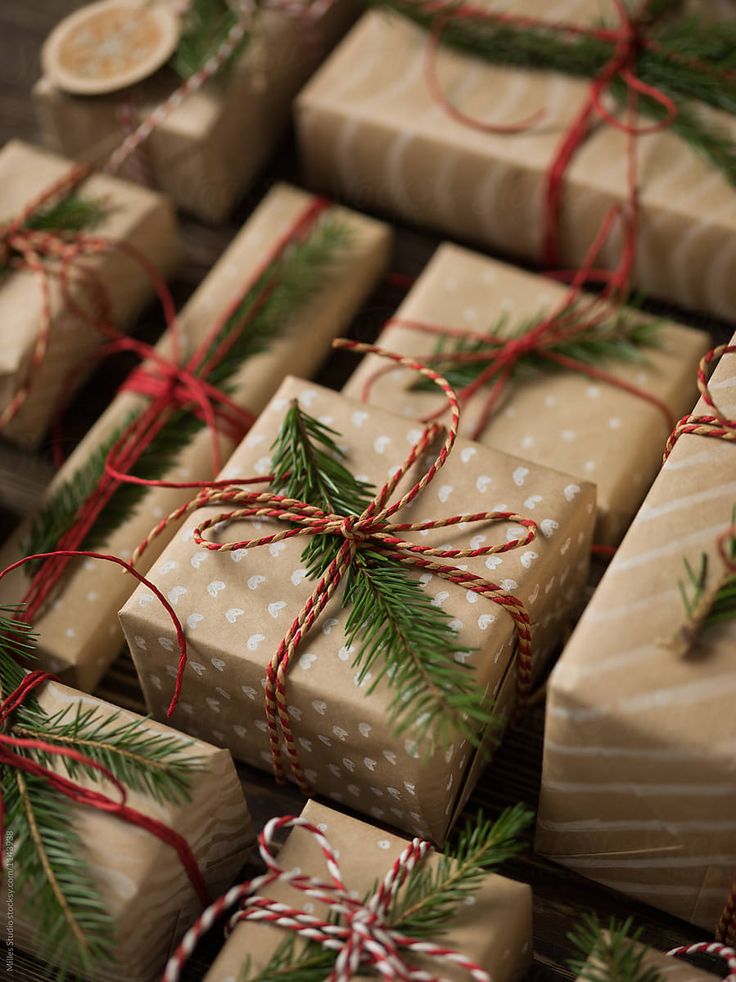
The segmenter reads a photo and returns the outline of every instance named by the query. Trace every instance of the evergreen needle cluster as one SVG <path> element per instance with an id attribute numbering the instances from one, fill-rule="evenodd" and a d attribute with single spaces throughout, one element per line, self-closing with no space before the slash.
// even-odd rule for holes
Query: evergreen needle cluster
<path id="1" fill-rule="evenodd" d="M 733 20 L 709 23 L 699 18 L 678 16 L 682 0 L 658 0 L 649 4 L 647 36 L 657 43 L 652 49 L 642 45 L 637 52 L 636 74 L 644 83 L 657 89 L 674 102 L 678 113 L 672 129 L 724 174 L 731 183 L 736 183 L 736 145 L 729 133 L 704 110 L 715 109 L 736 114 L 736 24 Z M 593 79 L 613 56 L 613 43 L 591 36 L 566 36 L 542 27 L 516 26 L 507 22 L 452 16 L 456 0 L 448 0 L 444 10 L 449 14 L 442 37 L 442 42 L 492 63 L 532 70 L 550 70 L 577 77 Z M 364 0 L 368 5 L 393 11 L 426 28 L 431 26 L 437 14 L 437 7 L 417 0 Z M 652 119 L 660 122 L 665 112 L 660 103 L 648 95 L 639 93 L 637 110 Z M 628 88 L 620 79 L 615 79 L 610 89 L 622 109 L 627 106 Z"/>
<path id="2" fill-rule="evenodd" d="M 188 7 L 177 47 L 169 63 L 171 68 L 182 78 L 186 79 L 198 72 L 219 49 L 238 20 L 237 2 L 228 2 L 228 0 L 192 0 Z M 249 41 L 249 35 L 247 31 L 226 63 L 221 67 L 220 72 L 225 72 L 237 60 Z"/>
<path id="3" fill-rule="evenodd" d="M 678 583 L 683 605 L 689 618 L 697 616 L 705 594 L 709 575 L 709 558 L 706 553 L 702 553 L 696 569 L 686 557 L 683 561 L 685 576 Z M 736 617 L 736 574 L 726 573 L 707 611 L 698 625 L 703 627 Z M 736 557 L 736 534 L 728 541 L 727 554 L 731 560 Z M 736 506 L 733 508 L 731 522 L 732 526 L 736 526 Z"/>
<path id="4" fill-rule="evenodd" d="M 349 609 L 346 627 L 347 648 L 358 648 L 353 663 L 360 681 L 370 680 L 369 693 L 385 678 L 393 694 L 388 719 L 397 734 L 409 731 L 418 744 L 447 746 L 458 734 L 478 746 L 484 729 L 494 721 L 492 706 L 476 682 L 472 668 L 462 661 L 468 651 L 460 646 L 447 614 L 432 602 L 416 578 L 400 563 L 375 548 L 361 547 L 357 553 L 346 576 L 343 604 Z M 287 496 L 318 507 L 333 515 L 361 515 L 371 499 L 375 490 L 353 476 L 345 465 L 346 455 L 336 442 L 340 435 L 305 412 L 294 401 L 287 412 L 273 448 L 274 488 Z M 342 541 L 330 534 L 311 537 L 302 557 L 311 577 L 318 577 L 336 555 Z"/>
<path id="5" fill-rule="evenodd" d="M 87 974 L 108 964 L 113 956 L 114 925 L 91 875 L 83 844 L 76 830 L 77 806 L 41 778 L 8 765 L 0 765 L 0 777 L 5 813 L 5 829 L 12 834 L 14 891 L 21 898 L 26 918 L 32 912 L 32 923 L 42 958 L 53 961 L 57 978 L 65 978 L 78 967 Z M 148 794 L 157 801 L 178 803 L 188 800 L 190 781 L 203 762 L 187 753 L 190 742 L 148 730 L 145 719 L 121 720 L 119 714 L 106 715 L 91 707 L 84 707 L 81 702 L 52 714 L 45 712 L 33 696 L 14 712 L 5 732 L 75 750 L 105 767 L 128 788 Z M 20 664 L 34 657 L 35 640 L 28 626 L 15 618 L 19 608 L 4 606 L 0 608 L 0 683 L 3 699 L 16 689 L 26 673 Z M 67 775 L 99 782 L 102 776 L 89 766 L 36 749 L 28 748 L 15 751 L 43 765 L 60 767 Z"/>
<path id="6" fill-rule="evenodd" d="M 574 974 L 587 982 L 663 982 L 664 977 L 660 971 L 654 967 L 646 965 L 647 949 L 638 943 L 642 929 L 632 931 L 633 921 L 629 918 L 622 922 L 611 919 L 608 925 L 604 928 L 595 914 L 587 914 L 581 923 L 568 937 L 580 954 L 569 963 Z"/>
<path id="7" fill-rule="evenodd" d="M 53 204 L 37 210 L 26 219 L 24 227 L 33 231 L 72 232 L 92 231 L 106 215 L 106 208 L 100 200 L 90 199 L 74 194 L 70 194 Z M 7 268 L 7 259 L 0 263 L 0 271 Z"/>
<path id="8" fill-rule="evenodd" d="M 231 389 L 234 377 L 245 362 L 263 352 L 289 329 L 294 314 L 305 306 L 324 286 L 339 256 L 350 240 L 349 228 L 328 214 L 303 242 L 295 243 L 267 267 L 223 325 L 202 363 L 207 370 L 198 373 L 209 383 L 227 392 Z M 25 555 L 52 551 L 61 536 L 71 525 L 101 480 L 109 452 L 139 414 L 133 412 L 56 491 L 35 518 L 24 548 Z M 205 424 L 192 411 L 181 409 L 173 412 L 131 469 L 134 476 L 148 480 L 160 480 L 170 473 L 181 453 Z M 148 491 L 145 486 L 123 483 L 114 493 L 82 544 L 81 549 L 94 549 L 105 543 L 110 535 L 133 515 Z M 226 341 L 232 342 L 229 350 L 217 364 L 207 368 L 211 355 Z M 263 300 L 264 288 L 268 283 L 269 291 Z"/>
<path id="9" fill-rule="evenodd" d="M 630 310 L 613 313 L 610 319 L 581 331 L 573 337 L 546 346 L 544 350 L 592 366 L 615 362 L 634 364 L 645 362 L 644 349 L 657 346 L 662 322 L 633 318 Z M 543 321 L 545 315 L 541 313 L 510 328 L 508 318 L 503 315 L 486 335 L 480 335 L 476 338 L 440 339 L 435 349 L 432 363 L 457 391 L 474 382 L 491 364 L 494 356 L 488 344 L 488 337 L 509 339 L 521 337 L 533 330 Z M 550 371 L 557 368 L 556 364 L 537 352 L 530 351 L 522 354 L 514 369 L 515 374 Z M 471 356 L 489 351 L 488 357 L 482 357 L 478 360 L 457 360 L 457 356 Z M 415 384 L 415 388 L 430 389 L 434 386 L 422 378 Z"/>
<path id="10" fill-rule="evenodd" d="M 402 888 L 394 899 L 387 918 L 390 927 L 418 940 L 437 940 L 447 933 L 453 918 L 477 892 L 486 876 L 523 848 L 521 837 L 533 818 L 532 813 L 518 805 L 503 812 L 495 822 L 479 814 L 475 822 L 468 822 L 455 847 L 438 856 L 436 861 L 429 857 L 410 872 Z M 240 982 L 320 982 L 330 975 L 335 963 L 337 953 L 292 935 L 286 937 L 264 968 L 253 973 L 249 962 L 244 966 Z"/>

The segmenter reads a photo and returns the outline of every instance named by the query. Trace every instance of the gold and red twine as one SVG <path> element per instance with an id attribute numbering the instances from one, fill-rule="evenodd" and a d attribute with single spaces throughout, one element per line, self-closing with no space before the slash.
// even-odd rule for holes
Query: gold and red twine
<path id="1" fill-rule="evenodd" d="M 736 352 L 736 344 L 722 344 L 712 349 L 704 355 L 699 364 L 697 375 L 697 384 L 701 399 L 712 412 L 700 414 L 687 414 L 678 421 L 666 443 L 663 460 L 666 462 L 677 440 L 684 434 L 690 434 L 713 438 L 730 442 L 736 440 L 736 419 L 727 417 L 717 406 L 710 392 L 709 379 L 712 367 L 722 356 Z"/>
<path id="2" fill-rule="evenodd" d="M 190 502 L 182 506 L 161 522 L 133 554 L 133 564 L 168 523 L 206 505 L 234 504 L 238 507 L 202 521 L 193 532 L 194 542 L 211 551 L 223 552 L 267 546 L 293 538 L 320 535 L 337 537 L 341 546 L 323 573 L 268 664 L 265 688 L 268 734 L 274 772 L 279 782 L 285 779 L 282 742 L 296 783 L 307 794 L 310 789 L 301 766 L 287 708 L 287 674 L 299 645 L 326 607 L 360 550 L 369 549 L 409 568 L 430 573 L 477 594 L 506 609 L 514 621 L 518 639 L 516 716 L 523 712 L 531 684 L 533 665 L 531 623 L 524 602 L 498 585 L 447 561 L 488 556 L 527 546 L 538 534 L 535 521 L 510 511 L 480 512 L 418 522 L 393 522 L 393 517 L 424 491 L 448 459 L 456 439 L 460 412 L 455 394 L 445 379 L 431 368 L 376 347 L 340 338 L 333 347 L 366 353 L 373 352 L 414 371 L 436 383 L 450 403 L 452 417 L 442 447 L 421 478 L 393 504 L 388 504 L 402 479 L 429 448 L 441 429 L 435 424 L 428 425 L 403 462 L 359 516 L 333 515 L 309 504 L 270 492 L 247 491 L 239 488 L 203 490 Z M 403 534 L 478 522 L 515 524 L 523 527 L 524 533 L 501 544 L 469 549 L 446 549 L 419 545 L 406 539 Z M 240 520 L 264 518 L 286 523 L 291 527 L 267 536 L 230 542 L 213 542 L 203 535 L 209 529 Z M 171 716 L 178 702 L 187 656 L 180 651 L 175 690 L 168 712 Z"/>
<path id="3" fill-rule="evenodd" d="M 440 982 L 439 977 L 405 963 L 405 957 L 422 956 L 461 970 L 475 982 L 491 982 L 491 975 L 478 964 L 452 948 L 426 939 L 413 938 L 391 924 L 391 910 L 396 896 L 410 874 L 432 852 L 430 843 L 417 837 L 408 843 L 370 895 L 362 900 L 345 882 L 336 851 L 320 828 L 302 818 L 285 816 L 269 820 L 259 837 L 259 851 L 268 872 L 232 888 L 206 909 L 186 934 L 167 964 L 162 982 L 177 982 L 201 938 L 224 913 L 237 908 L 229 920 L 230 931 L 240 923 L 266 924 L 279 928 L 336 953 L 335 965 L 328 977 L 329 982 L 348 982 L 363 968 L 370 968 L 387 982 Z M 287 870 L 279 866 L 275 856 L 274 843 L 279 833 L 288 829 L 301 830 L 312 836 L 321 851 L 329 876 L 327 881 L 303 873 L 297 867 Z M 324 917 L 263 896 L 262 892 L 278 884 L 287 885 L 327 908 Z"/>

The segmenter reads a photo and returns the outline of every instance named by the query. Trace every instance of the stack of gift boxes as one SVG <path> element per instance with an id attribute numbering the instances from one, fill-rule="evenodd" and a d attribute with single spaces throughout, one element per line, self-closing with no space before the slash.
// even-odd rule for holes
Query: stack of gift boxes
<path id="1" fill-rule="evenodd" d="M 101 979 L 181 978 L 202 935 L 228 911 L 227 943 L 200 976 L 210 980 L 335 977 L 521 979 L 532 960 L 532 890 L 498 873 L 534 817 L 519 807 L 457 831 L 475 787 L 494 780 L 493 752 L 514 730 L 550 670 L 536 849 L 559 865 L 691 923 L 727 960 L 736 925 L 733 608 L 736 559 L 733 362 L 703 330 L 654 315 L 634 291 L 733 320 L 734 231 L 732 73 L 721 54 L 682 56 L 677 19 L 632 19 L 621 4 L 519 2 L 510 13 L 394 0 L 363 14 L 348 0 L 143 6 L 103 0 L 63 21 L 47 39 L 34 96 L 49 152 L 11 141 L 0 154 L 4 247 L 0 302 L 4 326 L 0 416 L 3 438 L 35 450 L 103 353 L 132 351 L 138 364 L 0 552 L 0 740 L 8 932 L 58 970 Z M 305 188 L 274 183 L 186 304 L 177 311 L 167 284 L 181 255 L 173 205 L 211 222 L 223 220 L 271 156 L 293 116 Z M 449 241 L 440 244 L 372 345 L 340 340 L 390 268 L 393 231 L 372 209 L 503 255 L 503 261 Z M 571 968 L 586 979 L 702 978 L 700 971 L 644 948 L 626 926 L 590 924 L 591 942 Z M 260 872 L 240 882 L 255 837 L 236 761 L 296 785 L 306 799 L 300 819 L 271 814 L 260 836 Z M 150 716 L 143 718 L 91 696 L 126 643 Z M 339 393 L 312 380 L 335 345 L 364 355 Z M 156 301 L 162 332 L 155 345 L 128 335 L 145 304 Z M 550 51 L 588 41 L 595 57 L 580 67 L 555 65 Z M 595 593 L 587 588 L 594 554 L 609 562 Z M 703 105 L 690 117 L 680 70 Z M 517 269 L 507 257 L 557 268 L 553 274 Z M 726 24 L 689 20 L 696 39 Z M 540 38 L 550 44 L 538 65 L 529 53 Z"/>

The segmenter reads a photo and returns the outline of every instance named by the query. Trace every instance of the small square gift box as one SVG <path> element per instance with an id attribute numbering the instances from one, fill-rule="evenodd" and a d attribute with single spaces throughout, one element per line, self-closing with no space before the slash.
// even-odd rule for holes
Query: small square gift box
<path id="1" fill-rule="evenodd" d="M 709 353 L 700 369 L 701 401 L 679 424 L 669 442 L 665 464 L 550 678 L 537 847 L 540 852 L 588 877 L 713 932 L 723 941 L 733 940 L 736 812 L 736 738 L 733 592 L 736 488 L 734 344 Z M 707 383 L 708 366 L 721 354 L 725 355 Z"/>
<path id="2" fill-rule="evenodd" d="M 121 620 L 151 713 L 230 748 L 235 756 L 383 821 L 441 843 L 488 759 L 483 742 L 497 737 L 516 697 L 520 711 L 533 675 L 556 644 L 585 581 L 595 508 L 593 486 L 535 464 L 462 440 L 453 443 L 456 419 L 444 435 L 439 432 L 294 378 L 287 378 L 221 476 L 273 473 L 268 491 L 227 489 L 191 503 L 192 514 L 151 571 L 151 581 L 170 600 L 186 631 L 188 658 L 186 670 L 165 610 L 146 588 L 136 591 L 121 611 Z"/>
<path id="3" fill-rule="evenodd" d="M 0 431 L 5 438 L 29 448 L 38 445 L 51 422 L 92 369 L 96 352 L 109 337 L 109 330 L 126 330 L 154 294 L 157 278 L 165 279 L 173 270 L 179 254 L 174 216 L 168 202 L 159 194 L 104 174 L 92 173 L 70 161 L 18 141 L 10 141 L 0 152 L 0 221 L 2 225 L 3 254 L 0 260 L 0 321 L 3 325 L 3 342 L 0 357 Z"/>
<path id="4" fill-rule="evenodd" d="M 513 838 L 528 816 L 519 807 L 506 812 L 494 823 L 482 819 L 470 824 L 455 849 L 443 855 L 432 850 L 429 843 L 417 838 L 411 842 L 309 800 L 300 817 L 272 818 L 259 838 L 267 873 L 232 890 L 213 905 L 190 930 L 166 968 L 165 982 L 177 982 L 196 943 L 216 916 L 230 910 L 232 932 L 206 977 L 206 982 L 225 982 L 232 979 L 264 980 L 308 965 L 319 977 L 340 979 L 367 978 L 371 968 L 385 979 L 441 978 L 459 982 L 463 980 L 513 982 L 523 976 L 530 962 L 532 934 L 532 894 L 529 886 L 490 872 L 518 848 Z M 274 856 L 274 834 L 291 830 L 278 856 Z"/>
<path id="5" fill-rule="evenodd" d="M 594 265 L 619 274 L 625 266 L 636 286 L 648 294 L 731 318 L 736 310 L 736 282 L 731 274 L 736 254 L 736 194 L 734 188 L 733 78 L 728 66 L 710 58 L 717 38 L 734 26 L 709 23 L 705 16 L 673 18 L 671 3 L 645 19 L 630 14 L 630 5 L 608 0 L 524 0 L 499 5 L 488 0 L 462 5 L 426 0 L 380 0 L 353 29 L 300 94 L 296 109 L 299 146 L 308 185 L 408 222 L 429 225 L 447 235 L 551 268 L 578 269 L 603 230 L 609 232 Z M 685 46 L 692 57 L 686 66 L 679 54 Z"/>
<path id="6" fill-rule="evenodd" d="M 675 421 L 692 407 L 696 397 L 695 375 L 698 362 L 709 346 L 707 334 L 670 323 L 656 322 L 634 310 L 618 308 L 540 277 L 446 243 L 439 248 L 397 312 L 381 332 L 381 347 L 431 364 L 454 384 L 463 402 L 462 432 L 481 443 L 595 482 L 597 489 L 598 519 L 596 541 L 603 544 L 618 544 L 660 468 L 662 446 Z M 414 418 L 441 418 L 446 399 L 429 385 L 418 385 L 414 374 L 369 355 L 342 390 L 351 397 Z"/>
<path id="7" fill-rule="evenodd" d="M 174 0 L 142 5 L 126 0 L 104 0 L 88 5 L 63 20 L 48 37 L 42 53 L 43 74 L 32 90 L 45 143 L 71 157 L 162 189 L 180 207 L 206 221 L 222 221 L 285 136 L 290 120 L 292 100 L 323 58 L 356 18 L 354 0 L 300 0 L 257 4 L 248 0 L 178 3 Z"/>
<path id="8" fill-rule="evenodd" d="M 211 480 L 278 387 L 288 368 L 310 375 L 328 352 L 331 339 L 341 332 L 381 276 L 388 260 L 390 232 L 386 226 L 285 185 L 272 188 L 178 317 L 170 316 L 168 329 L 156 347 L 134 346 L 145 359 L 58 473 L 39 511 L 20 526 L 0 551 L 0 569 L 34 554 L 47 555 L 61 550 L 95 550 L 126 558 L 158 519 L 188 499 L 196 482 Z M 32 562 L 0 582 L 0 603 L 26 603 L 25 615 L 39 633 L 39 656 L 43 664 L 77 687 L 91 692 L 123 643 L 115 614 L 133 590 L 134 580 L 113 567 L 64 556 Z M 151 562 L 167 540 L 162 536 L 145 559 Z"/>
<path id="9" fill-rule="evenodd" d="M 4 895 L 1 915 L 15 946 L 38 956 L 61 972 L 75 972 L 92 979 L 148 982 L 156 978 L 184 932 L 207 904 L 230 884 L 240 869 L 253 838 L 247 806 L 229 753 L 182 735 L 164 726 L 57 683 L 42 671 L 27 673 L 12 661 L 11 650 L 24 657 L 28 650 L 27 631 L 3 612 L 1 666 L 3 700 L 0 705 L 4 860 Z M 11 976 L 13 945 L 7 949 Z"/>

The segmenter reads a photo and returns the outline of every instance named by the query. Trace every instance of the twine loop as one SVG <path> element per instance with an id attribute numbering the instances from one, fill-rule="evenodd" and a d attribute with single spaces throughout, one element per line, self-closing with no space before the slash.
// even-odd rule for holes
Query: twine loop
<path id="1" fill-rule="evenodd" d="M 678 439 L 684 434 L 693 434 L 723 440 L 729 442 L 736 440 L 736 418 L 730 418 L 718 407 L 710 391 L 709 384 L 710 376 L 713 366 L 725 355 L 736 353 L 736 344 L 722 344 L 708 351 L 700 361 L 697 374 L 697 384 L 701 399 L 712 412 L 697 415 L 693 413 L 685 415 L 679 420 L 668 438 L 663 455 L 663 462 L 667 461 Z"/>

